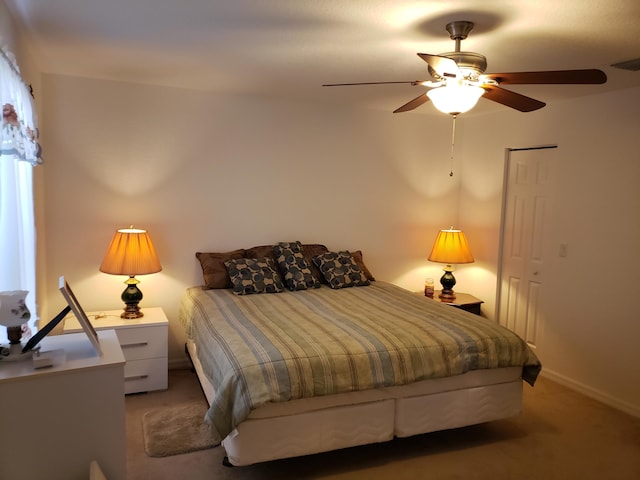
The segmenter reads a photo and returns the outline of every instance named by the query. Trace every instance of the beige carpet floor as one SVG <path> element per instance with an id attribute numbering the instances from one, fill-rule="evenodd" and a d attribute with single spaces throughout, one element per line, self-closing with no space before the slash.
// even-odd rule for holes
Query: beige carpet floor
<path id="1" fill-rule="evenodd" d="M 486 424 L 378 444 L 294 459 L 283 460 L 245 467 L 224 467 L 221 463 L 225 452 L 220 447 L 161 458 L 151 458 L 145 454 L 141 417 L 148 410 L 181 402 L 205 401 L 195 375 L 188 370 L 172 370 L 169 374 L 169 390 L 127 396 L 127 476 L 128 480 L 201 479 L 264 480 L 268 479 L 289 480 L 313 479 L 318 480 L 447 479 L 588 480 L 640 480 L 640 420 L 597 402 L 542 377 L 533 388 L 524 386 L 524 412 L 516 417 Z"/>

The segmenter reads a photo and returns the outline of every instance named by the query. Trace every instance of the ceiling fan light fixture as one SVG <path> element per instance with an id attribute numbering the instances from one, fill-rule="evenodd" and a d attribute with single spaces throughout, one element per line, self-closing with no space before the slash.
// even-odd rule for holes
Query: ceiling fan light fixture
<path id="1" fill-rule="evenodd" d="M 455 115 L 469 111 L 474 107 L 479 99 L 486 91 L 480 87 L 472 85 L 448 85 L 427 91 L 427 95 L 437 109 L 444 113 Z"/>
<path id="2" fill-rule="evenodd" d="M 510 90 L 502 88 L 502 84 L 513 85 L 535 84 L 539 85 L 568 84 L 582 85 L 606 83 L 607 79 L 605 72 L 595 69 L 535 71 L 528 72 L 495 73 L 485 74 L 488 59 L 482 54 L 461 50 L 461 41 L 467 38 L 474 25 L 472 21 L 453 21 L 446 25 L 446 29 L 451 39 L 455 41 L 455 50 L 437 55 L 426 53 L 416 53 L 427 64 L 429 73 L 434 80 L 343 83 L 339 84 L 326 84 L 322 86 L 393 84 L 403 83 L 415 86 L 419 85 L 433 89 L 411 100 L 393 111 L 395 113 L 411 111 L 431 100 L 437 109 L 454 117 L 473 108 L 482 94 L 487 99 L 522 112 L 531 112 L 544 107 L 545 103 Z M 627 62 L 611 65 L 615 67 L 636 70 L 640 69 L 640 59 L 634 59 Z"/>

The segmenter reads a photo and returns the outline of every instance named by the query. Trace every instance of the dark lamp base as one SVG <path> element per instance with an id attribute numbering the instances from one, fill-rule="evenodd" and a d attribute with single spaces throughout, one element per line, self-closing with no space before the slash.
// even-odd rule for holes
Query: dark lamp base
<path id="1" fill-rule="evenodd" d="M 137 304 L 133 305 L 134 304 L 129 304 L 124 308 L 124 312 L 120 315 L 121 318 L 126 319 L 134 319 L 139 318 L 144 316 L 143 312 L 140 309 Z"/>
<path id="2" fill-rule="evenodd" d="M 128 319 L 134 319 L 142 317 L 143 315 L 138 305 L 144 296 L 137 286 L 138 281 L 132 275 L 125 283 L 127 286 L 120 297 L 125 304 L 124 312 L 121 314 L 121 318 Z"/>
<path id="3" fill-rule="evenodd" d="M 10 326 L 12 327 L 7 327 L 7 337 L 11 345 L 16 345 L 21 343 L 22 333 L 22 326 Z"/>
<path id="4" fill-rule="evenodd" d="M 440 279 L 440 282 L 442 286 L 442 290 L 439 295 L 439 299 L 451 301 L 456 298 L 453 288 L 455 286 L 456 282 L 455 278 L 452 273 L 452 269 L 451 265 L 446 265 L 448 266 L 443 269 L 445 273 Z"/>
<path id="5" fill-rule="evenodd" d="M 439 298 L 444 301 L 452 301 L 456 299 L 456 296 L 453 290 L 445 290 L 443 289 L 439 295 Z"/>

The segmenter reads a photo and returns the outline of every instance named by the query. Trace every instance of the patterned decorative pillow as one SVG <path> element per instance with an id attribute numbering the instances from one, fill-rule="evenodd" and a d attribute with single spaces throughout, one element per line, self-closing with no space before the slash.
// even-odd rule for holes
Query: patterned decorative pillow
<path id="1" fill-rule="evenodd" d="M 303 255 L 311 269 L 312 273 L 316 279 L 322 283 L 327 283 L 323 275 L 313 261 L 314 257 L 329 251 L 325 245 L 319 244 L 302 244 L 302 251 Z M 273 244 L 270 245 L 256 246 L 245 250 L 244 258 L 272 258 L 276 264 L 273 248 Z"/>
<path id="2" fill-rule="evenodd" d="M 324 276 L 331 288 L 336 289 L 357 286 L 365 286 L 370 284 L 370 282 L 358 266 L 350 252 L 346 251 L 330 252 L 314 257 L 314 261 Z"/>
<path id="3" fill-rule="evenodd" d="M 284 286 L 274 263 L 270 258 L 256 259 L 243 258 L 241 259 L 232 259 L 225 262 L 226 267 L 233 286 L 234 293 L 238 295 L 243 295 L 259 293 L 276 293 L 284 291 Z"/>
<path id="4" fill-rule="evenodd" d="M 273 252 L 280 270 L 284 275 L 284 281 L 289 290 L 304 290 L 308 288 L 320 288 L 320 283 L 314 276 L 308 263 L 303 254 L 303 249 L 301 243 L 297 241 L 295 242 L 280 242 L 273 246 Z"/>

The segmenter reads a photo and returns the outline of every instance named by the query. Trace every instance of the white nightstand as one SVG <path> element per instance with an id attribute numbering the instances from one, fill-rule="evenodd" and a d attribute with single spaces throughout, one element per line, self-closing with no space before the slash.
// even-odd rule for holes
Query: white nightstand
<path id="1" fill-rule="evenodd" d="M 120 319 L 121 310 L 97 312 L 87 312 L 87 316 L 96 330 L 114 329 L 116 333 L 126 360 L 124 371 L 125 389 L 125 394 L 167 389 L 168 383 L 168 320 L 161 307 L 142 309 L 144 316 L 137 319 Z M 81 331 L 81 327 L 75 318 L 71 316 L 64 320 L 64 333 L 68 333 Z"/>

